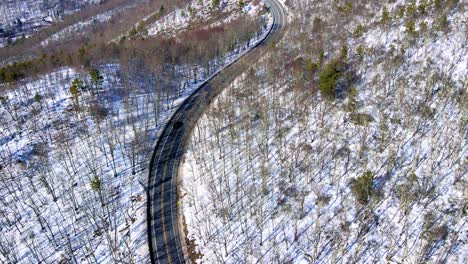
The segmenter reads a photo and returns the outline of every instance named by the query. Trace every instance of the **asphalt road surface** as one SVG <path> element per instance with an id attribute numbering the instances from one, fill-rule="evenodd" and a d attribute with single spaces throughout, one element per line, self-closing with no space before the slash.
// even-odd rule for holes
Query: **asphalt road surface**
<path id="1" fill-rule="evenodd" d="M 148 193 L 148 204 L 147 213 L 149 246 L 151 263 L 186 263 L 180 240 L 185 238 L 179 234 L 177 205 L 178 197 L 177 189 L 178 181 L 177 177 L 179 165 L 189 139 L 192 128 L 213 99 L 236 77 L 244 71 L 250 62 L 258 60 L 269 44 L 278 41 L 282 36 L 286 21 L 285 13 L 280 3 L 276 0 L 265 0 L 273 14 L 274 22 L 270 32 L 265 39 L 252 48 L 248 53 L 222 69 L 219 73 L 208 80 L 183 102 L 162 131 L 150 162 Z"/>

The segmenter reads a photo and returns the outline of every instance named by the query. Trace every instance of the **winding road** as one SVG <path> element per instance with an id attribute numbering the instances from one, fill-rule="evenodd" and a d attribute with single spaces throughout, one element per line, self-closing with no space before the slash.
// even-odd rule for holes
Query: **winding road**
<path id="1" fill-rule="evenodd" d="M 258 61 L 267 48 L 267 43 L 275 43 L 282 37 L 286 21 L 285 11 L 278 0 L 265 0 L 273 15 L 273 24 L 267 35 L 247 52 L 209 78 L 182 103 L 164 128 L 159 138 L 150 162 L 148 183 L 147 202 L 148 239 L 151 263 L 185 263 L 186 261 L 181 241 L 185 237 L 179 233 L 178 220 L 178 195 L 177 191 L 178 181 L 178 169 L 193 127 L 213 99 L 230 83 L 245 70 L 252 61 Z"/>

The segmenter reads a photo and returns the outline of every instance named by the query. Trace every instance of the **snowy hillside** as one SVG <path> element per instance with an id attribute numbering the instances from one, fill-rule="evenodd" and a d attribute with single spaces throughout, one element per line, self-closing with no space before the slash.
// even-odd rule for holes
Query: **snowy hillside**
<path id="1" fill-rule="evenodd" d="M 235 43 L 220 33 L 216 34 L 219 45 L 212 45 L 222 52 L 195 61 L 172 63 L 161 61 L 162 68 L 156 68 L 134 54 L 130 58 L 93 66 L 89 69 L 64 67 L 47 74 L 13 83 L 8 83 L 0 85 L 0 263 L 149 263 L 146 227 L 146 189 L 149 160 L 159 132 L 171 114 L 183 100 L 209 76 L 244 52 L 266 32 L 268 13 L 262 17 L 242 17 L 259 23 L 248 24 L 260 26 L 244 31 L 243 36 L 234 36 Z M 232 25 L 225 23 L 219 28 L 228 31 Z M 223 45 L 231 47 L 226 50 Z"/>
<path id="2" fill-rule="evenodd" d="M 226 0 L 220 1 L 217 7 L 213 6 L 214 1 L 194 1 L 183 9 L 177 9 L 151 24 L 147 27 L 148 35 L 153 36 L 159 34 L 166 34 L 170 35 L 189 27 L 196 27 L 202 24 L 208 24 L 213 23 L 214 25 L 223 23 L 239 16 L 239 12 L 235 12 L 240 9 L 244 12 L 253 14 L 262 11 L 262 5 L 260 5 L 258 1 L 247 0 L 249 1 L 242 1 L 242 5 L 238 4 L 241 2 L 234 0 Z"/>
<path id="3" fill-rule="evenodd" d="M 5 45 L 8 38 L 13 38 L 24 35 L 27 36 L 44 26 L 48 25 L 61 19 L 65 15 L 73 13 L 88 5 L 101 3 L 101 0 L 92 0 L 78 1 L 74 0 L 62 1 L 44 1 L 30 0 L 24 1 L 14 0 L 12 1 L 0 1 L 0 45 Z"/>
<path id="4" fill-rule="evenodd" d="M 180 207 L 189 257 L 202 263 L 468 263 L 468 179 L 467 175 L 468 147 L 468 4 L 462 0 L 281 0 L 289 16 L 285 35 L 281 42 L 264 45 L 265 57 L 245 64 L 249 68 L 222 92 L 195 126 L 180 172 Z M 146 194 L 149 161 L 159 134 L 169 118 L 188 95 L 204 81 L 247 50 L 262 37 L 272 24 L 272 19 L 261 0 L 149 0 L 23 1 L 9 0 L 0 2 L 0 36 L 3 40 L 19 38 L 75 12 L 62 21 L 31 37 L 1 48 L 0 89 L 0 263 L 149 263 Z"/>
<path id="5" fill-rule="evenodd" d="M 287 35 L 277 47 L 225 90 L 201 119 L 193 132 L 191 143 L 181 172 L 183 184 L 182 204 L 188 238 L 196 247 L 200 262 L 207 263 L 468 263 L 468 228 L 467 223 L 468 183 L 466 163 L 468 157 L 467 130 L 468 51 L 467 4 L 462 1 L 342 1 L 286 0 L 290 21 Z"/>
<path id="6" fill-rule="evenodd" d="M 90 18 L 85 20 L 69 26 L 57 32 L 51 36 L 40 43 L 43 47 L 51 44 L 55 41 L 62 40 L 71 37 L 76 37 L 76 35 L 82 35 L 86 34 L 86 29 L 87 29 L 98 24 L 104 23 L 108 21 L 112 18 L 126 11 L 126 10 L 135 6 L 135 4 L 129 4 L 131 5 L 124 6 L 120 8 L 111 10 L 94 16 Z"/>

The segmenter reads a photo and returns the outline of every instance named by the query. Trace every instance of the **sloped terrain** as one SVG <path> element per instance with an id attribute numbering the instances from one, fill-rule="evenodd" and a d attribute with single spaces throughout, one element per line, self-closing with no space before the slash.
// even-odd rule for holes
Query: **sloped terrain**
<path id="1" fill-rule="evenodd" d="M 0 2 L 0 45 L 5 45 L 8 41 L 17 38 L 15 37 L 27 36 L 44 26 L 48 25 L 59 20 L 64 16 L 78 11 L 84 7 L 102 2 L 101 0 L 91 0 L 79 1 L 73 0 L 61 1 L 57 0 L 51 1 L 45 1 L 29 0 L 26 1 L 10 0 Z"/>
<path id="2" fill-rule="evenodd" d="M 196 126 L 181 174 L 183 185 L 182 204 L 189 238 L 196 243 L 201 263 L 466 263 L 468 259 L 466 215 L 468 198 L 466 162 L 467 158 L 467 46 L 466 3 L 458 1 L 329 1 L 285 0 L 291 18 L 288 34 L 263 60 L 257 63 L 221 95 Z"/>
<path id="3" fill-rule="evenodd" d="M 83 65 L 57 67 L 49 72 L 41 72 L 36 75 L 25 75 L 19 80 L 0 84 L 0 263 L 149 263 L 146 224 L 146 195 L 148 164 L 159 132 L 172 112 L 202 81 L 243 52 L 263 34 L 269 22 L 269 14 L 245 13 L 240 8 L 235 10 L 237 19 L 219 24 L 212 32 L 210 27 L 181 31 L 172 38 L 127 39 L 124 44 L 108 44 L 120 49 L 119 57 L 109 57 Z M 235 28 L 240 20 L 249 28 Z M 215 41 L 204 37 L 215 36 Z"/>

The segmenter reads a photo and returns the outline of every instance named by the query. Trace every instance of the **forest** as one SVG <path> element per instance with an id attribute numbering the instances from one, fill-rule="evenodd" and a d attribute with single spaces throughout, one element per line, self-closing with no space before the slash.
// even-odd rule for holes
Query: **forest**
<path id="1" fill-rule="evenodd" d="M 196 124 L 181 170 L 182 208 L 188 243 L 193 249 L 192 258 L 204 263 L 467 263 L 467 211 L 467 91 L 468 61 L 466 15 L 467 2 L 453 0 L 371 1 L 345 1 L 285 0 L 285 6 L 288 12 L 288 27 L 284 38 L 259 61 L 251 61 L 248 69 L 224 90 Z"/>
<path id="2" fill-rule="evenodd" d="M 0 71 L 0 262 L 13 263 L 140 263 L 149 261 L 146 228 L 146 185 L 149 161 L 160 130 L 180 103 L 209 76 L 244 52 L 260 39 L 269 27 L 270 15 L 259 5 L 255 5 L 255 12 L 248 12 L 236 1 L 224 1 L 224 5 L 214 5 L 211 1 L 146 1 L 115 19 L 129 20 L 121 25 L 123 31 L 116 31 L 120 27 L 111 20 L 84 34 L 89 37 L 89 42 L 83 40 L 81 34 L 51 48 L 40 48 L 40 42 L 48 35 L 72 24 L 71 20 L 80 21 L 128 2 L 124 1 L 106 2 L 97 9 L 83 10 L 55 25 L 50 26 L 24 42 L 2 48 L 2 58 L 8 55 L 16 62 L 3 65 Z M 151 36 L 143 34 L 163 22 L 169 33 L 163 32 Z M 190 27 L 180 28 L 176 22 L 180 13 L 185 13 L 190 22 Z M 26 60 L 14 56 L 24 51 Z M 102 34 L 103 38 L 94 38 L 95 34 Z"/>

